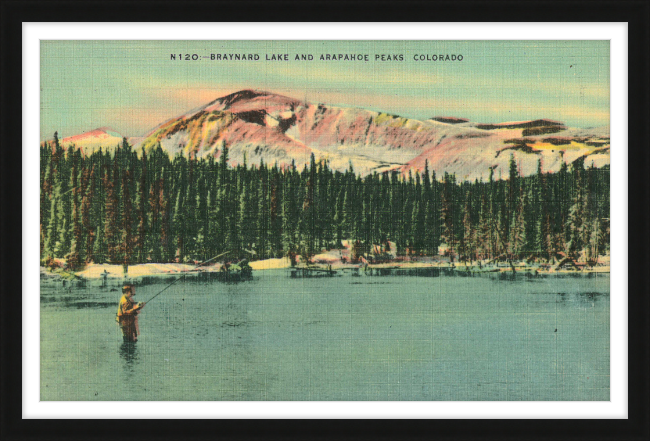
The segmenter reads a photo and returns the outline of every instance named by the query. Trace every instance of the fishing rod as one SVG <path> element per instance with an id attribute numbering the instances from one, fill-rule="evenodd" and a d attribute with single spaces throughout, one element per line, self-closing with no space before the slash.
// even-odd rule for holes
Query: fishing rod
<path id="1" fill-rule="evenodd" d="M 148 303 L 151 301 L 170 287 L 177 282 L 182 279 L 187 275 L 187 274 L 188 273 L 184 274 L 180 277 L 176 279 L 169 284 L 163 289 L 148 300 L 144 303 Z M 220 254 L 210 259 L 203 262 L 202 262 L 189 270 L 188 271 L 188 272 L 193 270 L 203 265 L 212 261 L 229 253 L 231 251 L 227 251 L 225 252 Z"/>

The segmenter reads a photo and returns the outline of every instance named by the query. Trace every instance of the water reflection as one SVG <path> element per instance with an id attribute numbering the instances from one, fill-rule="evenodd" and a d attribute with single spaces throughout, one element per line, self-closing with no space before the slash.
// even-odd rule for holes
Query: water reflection
<path id="1" fill-rule="evenodd" d="M 116 306 L 114 302 L 63 302 L 62 306 L 68 308 L 73 308 L 82 309 L 89 308 L 93 309 L 98 308 L 107 308 Z"/>
<path id="2" fill-rule="evenodd" d="M 126 341 L 121 344 L 120 349 L 120 357 L 125 361 L 124 367 L 131 372 L 133 371 L 133 366 L 138 360 L 139 356 L 136 342 L 130 342 Z"/>
<path id="3" fill-rule="evenodd" d="M 557 298 L 556 302 L 562 304 L 566 304 L 568 303 L 583 306 L 587 305 L 594 306 L 595 303 L 608 296 L 608 293 L 594 292 L 575 292 L 571 293 L 559 292 L 557 294 Z"/>

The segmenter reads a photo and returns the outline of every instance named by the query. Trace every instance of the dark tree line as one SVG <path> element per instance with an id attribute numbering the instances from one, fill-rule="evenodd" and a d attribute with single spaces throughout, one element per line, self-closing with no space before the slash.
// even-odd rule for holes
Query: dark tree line
<path id="1" fill-rule="evenodd" d="M 70 268 L 78 268 L 89 262 L 122 264 L 203 261 L 229 249 L 235 256 L 265 258 L 299 254 L 310 256 L 324 249 L 339 248 L 343 240 L 353 241 L 360 253 L 371 251 L 373 245 L 396 243 L 398 254 L 437 255 L 440 250 L 458 260 L 535 258 L 549 260 L 564 256 L 591 262 L 609 249 L 609 168 L 586 168 L 580 159 L 556 173 L 543 173 L 541 160 L 536 175 L 521 178 L 513 158 L 507 180 L 457 182 L 455 176 L 445 173 L 440 181 L 428 169 L 405 177 L 397 172 L 357 176 L 351 168 L 344 173 L 331 170 L 326 162 L 315 162 L 313 156 L 309 166 L 281 168 L 267 165 L 229 167 L 227 146 L 222 146 L 219 159 L 170 158 L 160 146 L 148 153 L 134 151 L 126 140 L 112 152 L 99 150 L 85 157 L 78 148 L 62 148 L 56 134 L 53 141 L 41 145 L 41 259 L 64 258 Z"/>

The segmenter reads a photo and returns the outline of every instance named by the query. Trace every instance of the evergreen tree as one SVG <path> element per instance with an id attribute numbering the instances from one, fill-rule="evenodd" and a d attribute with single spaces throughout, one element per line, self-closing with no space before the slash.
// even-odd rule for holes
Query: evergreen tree
<path id="1" fill-rule="evenodd" d="M 575 183 L 575 195 L 573 199 L 573 203 L 569 211 L 567 234 L 568 240 L 566 247 L 566 253 L 568 257 L 575 259 L 579 258 L 580 253 L 584 250 L 589 231 L 585 222 L 587 203 L 582 174 L 582 167 L 574 165 Z"/>
<path id="2" fill-rule="evenodd" d="M 40 157 L 42 174 L 40 190 L 40 251 L 42 257 L 45 253 L 47 235 L 51 213 L 52 197 L 54 173 L 53 149 L 48 143 L 44 143 L 41 147 L 41 153 Z M 57 138 L 57 133 L 55 132 L 54 137 Z"/>
<path id="3" fill-rule="evenodd" d="M 567 250 L 567 243 L 569 239 L 568 234 L 568 228 L 566 228 L 568 213 L 570 208 L 569 204 L 572 198 L 572 190 L 569 184 L 568 168 L 566 163 L 562 162 L 554 187 L 553 195 L 553 199 L 558 202 L 555 206 L 553 211 L 550 211 L 555 215 L 552 223 L 554 226 L 554 249 L 559 250 Z"/>
<path id="4" fill-rule="evenodd" d="M 46 237 L 44 243 L 44 253 L 46 258 L 52 258 L 56 256 L 56 252 L 58 248 L 57 244 L 59 235 L 58 230 L 58 223 L 59 215 L 58 215 L 60 195 L 60 187 L 55 185 L 55 188 L 51 204 L 50 217 L 48 224 Z"/>
<path id="5" fill-rule="evenodd" d="M 422 202 L 416 199 L 414 202 L 411 219 L 411 237 L 413 250 L 417 255 L 421 255 L 425 246 L 425 210 Z"/>
<path id="6" fill-rule="evenodd" d="M 137 211 L 137 231 L 135 239 L 134 248 L 135 258 L 137 262 L 145 262 L 147 257 L 145 249 L 147 237 L 147 209 L 149 204 L 148 197 L 149 192 L 147 180 L 147 156 L 143 146 L 141 156 L 140 173 L 140 177 L 137 183 L 137 188 L 135 204 Z"/>
<path id="7" fill-rule="evenodd" d="M 120 215 L 119 198 L 118 194 L 119 190 L 119 176 L 118 157 L 116 153 L 113 163 L 112 171 L 106 172 L 104 186 L 106 190 L 106 217 L 104 233 L 106 244 L 106 258 L 109 263 L 121 263 L 119 257 L 119 233 Z"/>
<path id="8" fill-rule="evenodd" d="M 197 208 L 197 196 L 199 189 L 199 179 L 197 179 L 197 160 L 192 156 L 188 161 L 188 166 L 187 181 L 182 183 L 185 190 L 185 194 L 182 205 L 184 224 L 178 226 L 177 230 L 183 237 L 185 259 L 182 261 L 193 261 L 197 260 L 197 240 L 201 218 L 198 214 Z"/>
<path id="9" fill-rule="evenodd" d="M 283 198 L 281 182 L 277 166 L 274 166 L 272 172 L 271 185 L 270 204 L 269 209 L 270 231 L 271 231 L 270 238 L 271 243 L 270 247 L 275 257 L 279 257 L 283 255 L 282 237 L 283 233 L 282 216 L 282 204 Z"/>
<path id="10" fill-rule="evenodd" d="M 54 212 L 57 207 L 54 192 L 56 188 L 55 179 L 55 175 L 56 151 L 53 145 L 46 142 L 42 150 L 42 161 L 47 163 L 45 168 L 41 190 L 40 206 L 41 228 L 41 254 L 43 258 L 53 258 L 54 254 L 54 249 L 57 235 L 55 222 L 57 216 Z M 54 139 L 58 141 L 58 133 L 54 132 Z"/>
<path id="11" fill-rule="evenodd" d="M 283 191 L 282 212 L 282 248 L 285 255 L 293 259 L 297 251 L 297 238 L 295 234 L 295 227 L 298 221 L 298 213 L 295 194 L 294 177 L 295 169 L 293 166 L 285 175 Z"/>
<path id="12" fill-rule="evenodd" d="M 525 213 L 525 208 L 526 204 L 524 191 L 520 188 L 520 195 L 515 204 L 509 231 L 510 236 L 508 241 L 510 248 L 510 255 L 514 258 L 520 257 L 525 245 L 525 234 L 526 230 Z"/>
<path id="13" fill-rule="evenodd" d="M 176 240 L 175 243 L 175 247 L 174 258 L 176 262 L 184 262 L 185 254 L 185 244 L 184 240 L 186 235 L 185 232 L 186 221 L 185 216 L 185 211 L 183 208 L 183 198 L 184 198 L 182 189 L 178 189 L 172 216 L 172 233 Z"/>
<path id="14" fill-rule="evenodd" d="M 133 235 L 132 229 L 133 215 L 133 208 L 131 196 L 130 183 L 132 177 L 131 170 L 126 170 L 122 173 L 121 186 L 121 197 L 119 203 L 119 210 L 121 214 L 120 219 L 120 229 L 121 235 L 119 247 L 118 261 L 123 265 L 127 265 L 132 263 L 132 257 Z"/>
<path id="15" fill-rule="evenodd" d="M 272 253 L 270 246 L 270 230 L 269 207 L 269 192 L 266 167 L 262 160 L 260 164 L 259 174 L 260 180 L 260 184 L 257 190 L 256 201 L 257 199 L 257 209 L 256 236 L 255 238 L 257 257 L 261 259 L 267 259 Z"/>
<path id="16" fill-rule="evenodd" d="M 81 203 L 81 222 L 84 233 L 87 237 L 85 244 L 85 263 L 92 262 L 94 258 L 93 254 L 94 242 L 96 235 L 96 230 L 92 221 L 91 215 L 95 188 L 95 168 L 93 164 L 92 168 L 87 167 L 83 170 L 81 186 L 83 193 Z"/>
<path id="17" fill-rule="evenodd" d="M 463 211 L 462 230 L 462 236 L 460 242 L 460 258 L 466 262 L 471 261 L 476 259 L 476 229 L 475 229 L 471 219 L 471 199 L 468 191 L 465 198 L 465 202 Z"/>
<path id="18" fill-rule="evenodd" d="M 313 153 L 312 152 L 309 169 L 305 168 L 303 175 L 304 187 L 304 197 L 302 203 L 302 209 L 299 221 L 299 231 L 300 239 L 299 243 L 302 254 L 308 261 L 316 252 L 316 243 L 315 230 L 317 210 L 315 203 L 316 170 L 315 163 L 315 159 Z"/>
<path id="19" fill-rule="evenodd" d="M 205 179 L 203 167 L 199 168 L 199 176 L 197 179 L 197 191 L 194 197 L 196 210 L 196 237 L 194 254 L 199 262 L 207 260 L 212 256 L 209 235 L 209 211 L 210 197 L 208 187 Z"/>
<path id="20" fill-rule="evenodd" d="M 57 218 L 59 235 L 55 252 L 56 256 L 62 258 L 70 251 L 72 235 L 71 220 L 72 215 L 71 204 L 71 199 L 70 170 L 70 165 L 73 161 L 72 157 L 74 150 L 73 146 L 68 148 L 66 157 L 59 161 L 57 173 L 59 189 L 57 201 L 59 205 L 57 212 L 58 216 Z"/>
<path id="21" fill-rule="evenodd" d="M 477 259 L 492 259 L 492 215 L 488 198 L 487 191 L 484 189 L 481 196 L 481 201 L 479 215 L 479 220 L 477 230 L 477 235 L 476 250 L 478 254 Z"/>
<path id="22" fill-rule="evenodd" d="M 442 207 L 441 211 L 442 217 L 442 226 L 443 230 L 442 235 L 442 239 L 446 244 L 451 261 L 453 264 L 454 259 L 456 236 L 454 217 L 454 206 L 456 201 L 453 200 L 453 191 L 452 186 L 455 184 L 453 175 L 451 175 L 445 172 L 443 184 L 444 184 L 442 196 Z"/>
<path id="23" fill-rule="evenodd" d="M 251 189 L 251 183 L 246 179 L 240 179 L 239 184 L 239 205 L 237 219 L 237 229 L 239 241 L 234 248 L 237 250 L 236 256 L 243 256 L 244 250 L 253 248 L 255 237 L 256 217 L 255 219 L 253 208 L 254 201 Z"/>
<path id="24" fill-rule="evenodd" d="M 508 242 L 504 245 L 511 251 L 515 246 L 509 242 L 516 234 L 517 238 L 522 232 L 518 231 L 513 235 L 509 229 L 517 223 L 514 219 L 520 195 L 519 176 L 518 168 L 513 154 L 511 153 L 509 163 L 509 172 L 507 190 L 507 195 L 505 199 L 505 204 L 503 214 L 503 220 L 502 225 L 503 229 L 502 236 Z"/>
<path id="25" fill-rule="evenodd" d="M 93 241 L 93 248 L 92 250 L 93 262 L 98 263 L 105 263 L 108 257 L 107 244 L 105 236 L 107 225 L 106 214 L 107 198 L 108 194 L 106 186 L 108 179 L 109 170 L 106 162 L 106 158 L 100 150 L 98 153 L 99 163 L 99 172 L 96 178 L 95 185 L 98 190 L 95 195 L 91 207 L 91 218 L 94 219 L 95 237 Z"/>
<path id="26" fill-rule="evenodd" d="M 70 177 L 71 207 L 72 209 L 71 223 L 72 231 L 70 249 L 69 253 L 65 257 L 68 268 L 75 270 L 79 268 L 84 258 L 82 253 L 84 248 L 81 222 L 80 215 L 80 198 L 84 197 L 81 193 L 81 185 L 78 181 L 80 154 L 79 150 L 74 150 L 70 155 L 72 162 Z"/>
<path id="27" fill-rule="evenodd" d="M 160 248 L 162 256 L 162 262 L 169 262 L 172 258 L 172 240 L 171 217 L 171 201 L 169 197 L 171 190 L 169 183 L 169 173 L 167 169 L 163 169 L 162 177 L 159 183 L 159 196 L 158 196 L 160 211 Z"/>

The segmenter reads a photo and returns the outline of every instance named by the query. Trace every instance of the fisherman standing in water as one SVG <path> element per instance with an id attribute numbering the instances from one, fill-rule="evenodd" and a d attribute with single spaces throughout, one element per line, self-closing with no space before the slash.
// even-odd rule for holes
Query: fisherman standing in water
<path id="1" fill-rule="evenodd" d="M 135 286 L 128 284 L 122 287 L 123 295 L 119 303 L 117 314 L 117 320 L 122 330 L 123 336 L 123 340 L 126 342 L 136 342 L 139 333 L 138 322 L 138 315 L 141 309 L 145 306 L 145 302 L 137 303 L 133 301 L 133 297 L 135 294 Z"/>

